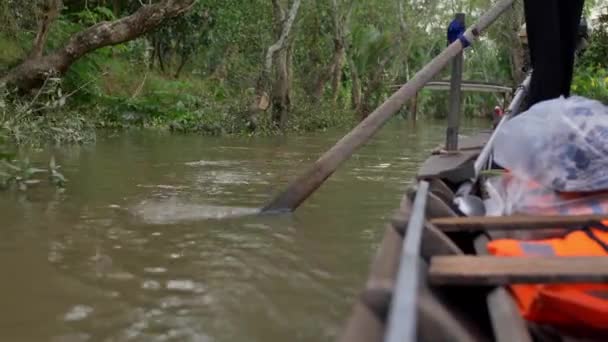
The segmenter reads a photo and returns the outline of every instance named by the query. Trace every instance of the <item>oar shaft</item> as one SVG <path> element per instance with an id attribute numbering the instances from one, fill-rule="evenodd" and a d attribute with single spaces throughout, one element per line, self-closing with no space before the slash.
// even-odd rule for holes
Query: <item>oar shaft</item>
<path id="1" fill-rule="evenodd" d="M 293 211 L 328 179 L 342 163 L 351 157 L 354 152 L 365 143 L 411 98 L 435 76 L 456 56 L 465 48 L 462 42 L 457 40 L 449 46 L 429 63 L 387 100 L 315 162 L 313 166 L 291 183 L 288 188 L 262 209 L 263 212 L 286 211 Z M 464 35 L 468 41 L 472 42 L 505 11 L 511 6 L 514 0 L 500 0 L 487 12 Z"/>

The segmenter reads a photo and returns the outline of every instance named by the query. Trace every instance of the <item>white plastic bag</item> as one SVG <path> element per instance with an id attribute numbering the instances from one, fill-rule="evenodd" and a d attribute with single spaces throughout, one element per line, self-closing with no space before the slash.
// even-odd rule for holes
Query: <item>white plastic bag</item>
<path id="1" fill-rule="evenodd" d="M 538 103 L 525 112 L 505 123 L 504 127 L 497 134 L 494 146 L 495 161 L 518 177 L 527 180 L 532 180 L 557 191 L 568 192 L 589 192 L 608 189 L 608 108 L 599 102 L 580 97 L 571 97 L 567 99 L 561 98 Z"/>
<path id="2" fill-rule="evenodd" d="M 485 189 L 488 197 L 484 202 L 486 209 L 486 216 L 506 216 L 519 214 L 542 215 L 606 215 L 608 211 L 608 192 L 602 192 L 591 194 L 559 193 L 553 190 L 513 176 L 506 175 L 489 178 L 485 183 Z"/>

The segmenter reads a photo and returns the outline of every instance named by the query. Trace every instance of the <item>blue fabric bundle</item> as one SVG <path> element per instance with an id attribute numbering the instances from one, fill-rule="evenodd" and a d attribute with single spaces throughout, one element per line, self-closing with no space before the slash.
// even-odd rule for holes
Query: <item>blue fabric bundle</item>
<path id="1" fill-rule="evenodd" d="M 450 44 L 459 39 L 462 40 L 466 47 L 468 46 L 468 42 L 462 37 L 466 30 L 466 28 L 465 24 L 462 20 L 456 19 L 454 19 L 450 24 L 448 27 L 447 34 L 448 44 Z"/>

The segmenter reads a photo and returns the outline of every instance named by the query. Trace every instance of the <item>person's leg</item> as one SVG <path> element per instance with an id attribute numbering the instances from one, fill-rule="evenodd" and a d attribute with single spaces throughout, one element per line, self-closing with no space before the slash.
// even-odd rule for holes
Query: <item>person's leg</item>
<path id="1" fill-rule="evenodd" d="M 563 62 L 561 92 L 566 97 L 570 95 L 571 82 L 572 82 L 575 57 L 575 52 L 577 36 L 583 8 L 584 0 L 560 0 L 560 20 L 561 24 L 560 29 L 560 34 L 562 39 L 561 52 L 561 57 Z"/>
<path id="2" fill-rule="evenodd" d="M 528 100 L 528 106 L 531 106 L 539 102 L 560 96 L 563 82 L 562 77 L 563 67 L 560 37 L 560 23 L 559 2 L 562 0 L 524 0 L 525 15 L 531 61 L 533 73 Z"/>

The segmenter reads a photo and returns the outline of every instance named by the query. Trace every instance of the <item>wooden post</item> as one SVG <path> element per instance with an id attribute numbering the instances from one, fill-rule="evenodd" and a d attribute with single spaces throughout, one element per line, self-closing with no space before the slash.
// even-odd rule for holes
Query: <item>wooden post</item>
<path id="1" fill-rule="evenodd" d="M 452 65 L 450 85 L 450 97 L 449 101 L 448 124 L 446 135 L 446 149 L 449 151 L 454 151 L 458 150 L 458 142 L 459 124 L 461 105 L 461 92 L 463 64 L 463 52 L 461 51 L 452 61 Z M 456 13 L 455 20 L 461 22 L 463 27 L 465 26 L 465 14 L 461 13 Z"/>

